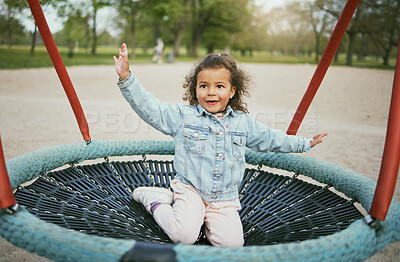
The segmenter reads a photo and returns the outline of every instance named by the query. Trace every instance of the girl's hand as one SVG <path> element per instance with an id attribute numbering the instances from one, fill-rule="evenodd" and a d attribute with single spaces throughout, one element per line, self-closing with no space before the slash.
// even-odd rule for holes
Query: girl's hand
<path id="1" fill-rule="evenodd" d="M 130 74 L 129 68 L 128 55 L 128 51 L 127 47 L 125 43 L 122 44 L 122 49 L 123 50 L 119 49 L 119 56 L 118 60 L 114 55 L 113 58 L 115 62 L 115 69 L 121 81 L 125 80 Z"/>
<path id="2" fill-rule="evenodd" d="M 324 134 L 318 134 L 314 136 L 312 141 L 310 143 L 310 147 L 312 148 L 316 145 L 323 142 L 322 138 L 328 135 L 327 133 L 322 133 Z"/>

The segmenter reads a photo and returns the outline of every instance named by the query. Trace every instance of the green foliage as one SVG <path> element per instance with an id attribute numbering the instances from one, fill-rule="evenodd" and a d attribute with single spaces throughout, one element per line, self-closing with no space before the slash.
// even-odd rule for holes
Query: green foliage
<path id="1" fill-rule="evenodd" d="M 24 44 L 26 39 L 26 34 L 25 34 L 23 25 L 21 25 L 20 21 L 16 19 L 13 17 L 8 17 L 8 18 L 5 16 L 0 14 L 0 45 L 3 44 L 8 44 L 6 45 L 15 44 Z"/>
<path id="2" fill-rule="evenodd" d="M 0 69 L 36 68 L 43 67 L 53 67 L 51 60 L 44 46 L 38 46 L 34 56 L 29 56 L 29 47 L 25 46 L 16 46 L 11 49 L 4 46 L 0 46 Z M 91 65 L 113 65 L 114 61 L 112 57 L 118 53 L 117 49 L 113 47 L 99 47 L 97 56 L 90 55 L 90 52 L 85 52 L 84 50 L 74 53 L 73 58 L 68 57 L 68 47 L 60 47 L 59 51 L 63 61 L 66 66 Z M 139 54 L 135 59 L 135 63 L 143 63 L 151 61 L 151 55 Z"/>
<path id="3" fill-rule="evenodd" d="M 64 27 L 62 31 L 56 34 L 56 37 L 59 43 L 66 45 L 78 43 L 83 47 L 88 48 L 90 40 L 90 35 L 89 14 L 84 14 L 81 9 L 76 9 L 71 7 L 69 11 L 67 19 L 64 23 Z"/>
<path id="4" fill-rule="evenodd" d="M 177 56 L 188 54 L 194 58 L 206 53 L 228 51 L 245 56 L 253 55 L 258 52 L 268 52 L 273 58 L 282 55 L 286 57 L 307 57 L 307 62 L 312 55 L 317 60 L 321 55 L 344 5 L 347 0 L 292 0 L 285 6 L 266 11 L 255 4 L 260 1 L 250 0 L 76 0 L 41 0 L 44 9 L 51 5 L 63 21 L 63 29 L 53 35 L 59 47 L 70 48 L 70 52 L 74 51 L 78 57 L 91 49 L 93 54 L 97 46 L 113 45 L 117 47 L 123 42 L 127 43 L 133 58 L 138 50 L 144 50 L 136 55 L 140 56 L 144 53 L 151 56 L 157 38 L 161 38 L 165 45 L 165 54 L 172 52 Z M 357 63 L 378 57 L 387 65 L 393 57 L 397 45 L 400 25 L 400 0 L 368 0 L 360 3 L 340 47 L 340 54 L 347 54 L 347 64 Z M 7 44 L 6 39 L 11 39 L 12 44 L 33 43 L 22 29 L 17 13 L 27 8 L 27 0 L 0 0 L 0 44 Z M 96 32 L 96 26 L 94 22 L 97 11 L 106 6 L 114 14 L 113 21 L 107 21 L 109 26 L 105 32 Z M 272 60 L 263 56 L 263 60 Z"/>
<path id="5" fill-rule="evenodd" d="M 29 46 L 15 46 L 10 49 L 5 46 L 0 46 L 0 69 L 13 69 L 28 68 L 53 67 L 51 60 L 44 46 L 38 46 L 34 56 L 29 56 Z M 90 55 L 90 52 L 80 51 L 75 53 L 72 58 L 68 58 L 68 48 L 60 46 L 59 51 L 64 63 L 67 66 L 94 65 L 108 65 L 113 66 L 114 62 L 111 56 L 116 55 L 117 51 L 116 47 L 111 47 L 99 46 L 97 56 Z M 296 56 L 285 56 L 282 54 L 274 54 L 264 51 L 254 51 L 250 55 L 242 56 L 240 51 L 232 51 L 232 55 L 241 63 L 268 63 L 311 64 L 315 62 L 312 57 L 306 55 Z M 389 69 L 393 70 L 394 66 L 382 66 L 379 61 L 372 57 L 364 60 L 355 62 L 355 66 L 360 67 L 372 68 Z M 139 64 L 146 63 L 152 63 L 152 53 L 137 47 L 136 52 L 136 57 L 132 59 L 131 63 Z M 195 62 L 197 59 L 189 56 L 181 56 L 175 59 L 175 62 Z M 338 63 L 332 65 L 345 65 L 345 57 L 341 56 Z M 206 55 L 206 50 L 198 50 L 201 55 Z"/>

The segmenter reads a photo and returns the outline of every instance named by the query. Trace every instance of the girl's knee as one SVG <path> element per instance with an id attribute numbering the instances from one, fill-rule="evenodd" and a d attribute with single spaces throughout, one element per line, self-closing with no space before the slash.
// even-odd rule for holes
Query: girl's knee
<path id="1" fill-rule="evenodd" d="M 220 230 L 207 230 L 206 233 L 208 239 L 211 243 L 213 246 L 232 247 L 240 247 L 244 245 L 244 239 L 242 227 L 236 227 L 238 228 L 231 227 L 230 229 Z"/>
<path id="2" fill-rule="evenodd" d="M 179 243 L 183 244 L 188 245 L 194 244 L 198 238 L 199 234 L 199 232 L 195 232 L 193 231 L 191 232 L 186 230 L 186 231 L 177 232 L 172 235 L 169 236 L 174 243 Z"/>
<path id="3" fill-rule="evenodd" d="M 184 220 L 182 221 L 176 221 L 176 223 L 174 223 L 174 227 L 167 233 L 171 240 L 175 243 L 179 243 L 183 244 L 190 245 L 196 242 L 200 233 L 201 227 L 201 225 L 197 225 L 188 220 Z"/>

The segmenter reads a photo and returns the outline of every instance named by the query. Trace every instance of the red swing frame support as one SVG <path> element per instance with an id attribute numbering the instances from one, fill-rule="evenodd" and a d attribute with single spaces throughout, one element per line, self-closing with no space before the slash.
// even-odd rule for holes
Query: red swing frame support
<path id="1" fill-rule="evenodd" d="M 343 37 L 355 11 L 360 1 L 361 0 L 348 0 L 342 12 L 334 29 L 326 47 L 318 65 L 314 73 L 307 89 L 299 105 L 291 122 L 287 131 L 287 135 L 296 135 L 297 132 L 308 110 L 310 105 L 314 98 L 324 78 L 332 60 L 336 52 Z"/>
<path id="2" fill-rule="evenodd" d="M 74 88 L 71 80 L 61 57 L 45 18 L 43 11 L 39 2 L 39 0 L 27 0 L 35 20 L 40 33 L 52 62 L 64 89 L 72 108 L 80 130 L 83 137 L 86 142 L 90 144 L 91 138 L 89 132 L 89 127 L 84 113 L 77 95 Z"/>
<path id="3" fill-rule="evenodd" d="M 9 208 L 17 205 L 17 202 L 14 196 L 11 184 L 9 178 L 5 163 L 5 161 L 2 144 L 1 139 L 1 135 L 0 137 L 0 210 L 3 209 Z"/>
<path id="4" fill-rule="evenodd" d="M 384 222 L 386 217 L 394 192 L 399 169 L 400 157 L 400 45 L 397 56 L 396 66 L 389 117 L 385 146 L 377 185 L 371 207 L 369 211 L 369 215 Z M 350 22 L 353 15 L 360 1 L 361 0 L 348 0 L 336 25 L 330 39 L 306 91 L 288 128 L 287 134 L 292 135 L 296 134 L 304 118 L 307 111 L 319 88 L 333 58 Z"/>
<path id="5" fill-rule="evenodd" d="M 369 213 L 373 217 L 383 221 L 385 218 L 392 200 L 398 175 L 400 160 L 400 44 L 397 53 L 397 58 L 393 86 L 390 108 L 387 129 L 384 151 L 382 159 L 381 167 L 373 201 Z M 400 42 L 400 35 L 399 40 Z"/>
<path id="6" fill-rule="evenodd" d="M 89 144 L 91 140 L 88 123 L 77 95 L 59 52 L 55 43 L 41 7 L 39 0 L 28 0 L 28 3 L 48 52 L 68 99 L 72 108 L 81 133 L 87 144 Z M 13 208 L 18 206 L 13 194 L 13 193 L 5 163 L 3 148 L 1 144 L 1 136 L 0 138 L 0 209 L 8 209 L 12 212 Z"/>

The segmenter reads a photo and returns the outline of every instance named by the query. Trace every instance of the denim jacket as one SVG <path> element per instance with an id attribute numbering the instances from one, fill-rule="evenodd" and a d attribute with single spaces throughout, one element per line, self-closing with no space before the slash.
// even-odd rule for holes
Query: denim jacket
<path id="1" fill-rule="evenodd" d="M 175 178 L 194 187 L 205 201 L 225 201 L 232 200 L 238 197 L 238 189 L 243 177 L 245 166 L 245 147 L 262 152 L 304 152 L 310 150 L 310 144 L 308 139 L 296 136 L 290 136 L 281 131 L 271 129 L 267 126 L 256 121 L 252 116 L 241 111 L 234 111 L 229 105 L 221 121 L 199 105 L 195 107 L 186 105 L 173 105 L 162 103 L 150 93 L 146 91 L 137 79 L 131 74 L 126 80 L 117 82 L 122 94 L 139 116 L 147 123 L 163 133 L 174 137 L 175 149 L 174 167 L 177 173 Z"/>

